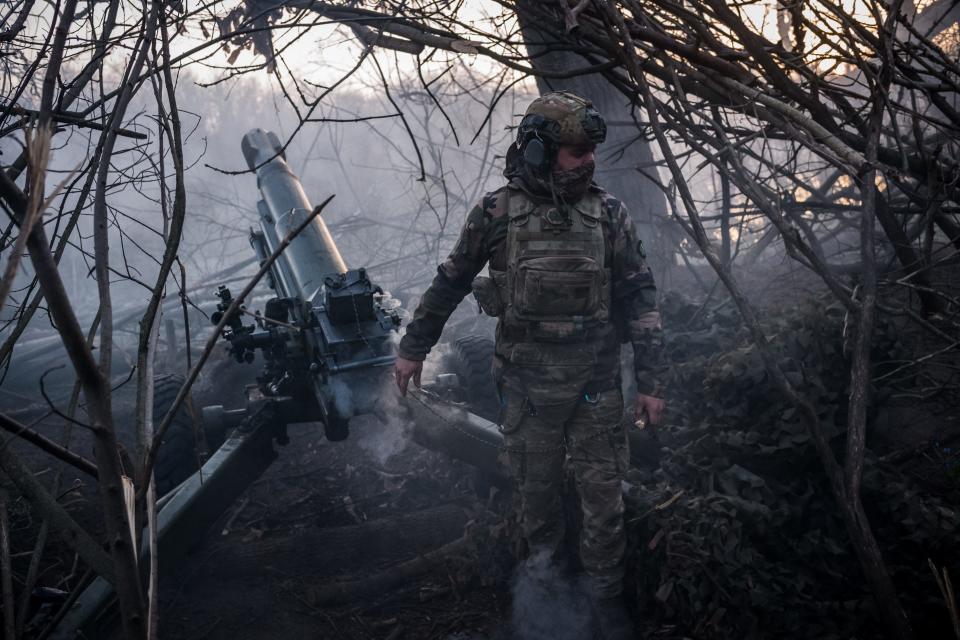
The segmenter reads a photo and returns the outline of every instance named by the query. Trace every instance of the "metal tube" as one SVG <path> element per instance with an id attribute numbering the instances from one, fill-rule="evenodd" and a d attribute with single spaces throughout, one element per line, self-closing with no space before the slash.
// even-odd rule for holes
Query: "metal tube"
<path id="1" fill-rule="evenodd" d="M 277 430 L 274 424 L 259 424 L 250 432 L 235 431 L 231 436 L 202 467 L 182 484 L 172 497 L 164 500 L 163 508 L 158 512 L 157 531 L 162 572 L 174 568 L 227 508 L 258 478 L 278 455 L 271 444 Z M 115 599 L 113 587 L 99 576 L 84 591 L 51 637 L 55 640 L 75 640 L 80 637 L 89 638 L 108 638 L 114 619 L 104 613 Z M 149 550 L 145 540 L 141 546 L 141 557 L 146 559 Z"/>
<path id="2" fill-rule="evenodd" d="M 368 367 L 387 366 L 394 364 L 396 360 L 396 356 L 392 354 L 387 356 L 381 356 L 353 362 L 349 362 L 343 365 L 335 365 L 330 367 L 331 373 L 339 373 Z"/>
<path id="3" fill-rule="evenodd" d="M 242 150 L 249 168 L 257 173 L 259 188 L 271 216 L 276 231 L 275 238 L 282 239 L 311 213 L 312 207 L 299 181 L 280 152 L 281 146 L 276 134 L 255 128 L 247 133 L 242 140 Z M 325 276 L 337 273 L 345 273 L 347 268 L 323 219 L 318 215 L 312 224 L 295 238 L 286 250 L 286 263 L 295 282 L 296 291 L 292 292 L 307 301 L 321 285 Z"/>
<path id="4" fill-rule="evenodd" d="M 280 242 L 276 235 L 276 230 L 272 215 L 266 203 L 261 199 L 257 204 L 257 208 L 260 215 L 260 224 L 261 234 L 257 235 L 251 234 L 251 243 L 261 264 L 268 259 L 272 252 L 272 248 L 277 246 Z M 275 268 L 271 270 L 277 289 L 277 295 L 281 297 L 290 297 L 298 294 L 293 285 L 294 279 L 285 255 L 281 254 L 274 263 Z"/>

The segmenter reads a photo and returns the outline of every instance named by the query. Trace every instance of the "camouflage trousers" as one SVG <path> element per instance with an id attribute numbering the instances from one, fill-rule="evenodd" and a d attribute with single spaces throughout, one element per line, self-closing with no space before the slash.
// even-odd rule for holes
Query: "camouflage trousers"
<path id="1" fill-rule="evenodd" d="M 620 485 L 629 462 L 628 443 L 621 422 L 623 414 L 623 397 L 619 388 L 579 397 L 576 401 L 555 404 L 535 403 L 522 393 L 507 387 L 505 391 L 505 405 L 502 424 L 509 463 L 521 500 L 521 520 L 522 530 L 532 555 L 547 553 L 560 560 L 565 532 L 563 509 L 565 464 L 571 465 L 582 510 L 582 529 L 579 543 L 580 557 L 594 596 L 600 598 L 615 597 L 622 592 L 626 539 L 623 519 L 624 507 Z"/>

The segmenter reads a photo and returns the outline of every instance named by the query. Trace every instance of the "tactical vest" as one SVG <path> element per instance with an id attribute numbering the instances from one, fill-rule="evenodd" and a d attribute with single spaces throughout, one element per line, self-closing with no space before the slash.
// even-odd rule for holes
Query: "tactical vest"
<path id="1" fill-rule="evenodd" d="M 575 342 L 583 339 L 591 328 L 609 321 L 611 301 L 611 271 L 606 265 L 606 257 L 602 202 L 598 194 L 590 193 L 563 211 L 553 204 L 534 203 L 522 191 L 510 190 L 507 204 L 508 228 L 506 240 L 506 271 L 489 270 L 494 288 L 480 281 L 474 290 L 485 311 L 500 318 L 505 325 L 524 328 L 530 342 Z"/>

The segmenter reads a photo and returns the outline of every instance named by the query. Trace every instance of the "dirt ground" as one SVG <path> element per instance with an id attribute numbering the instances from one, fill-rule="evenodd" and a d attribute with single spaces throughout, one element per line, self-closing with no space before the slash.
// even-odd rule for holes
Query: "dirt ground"
<path id="1" fill-rule="evenodd" d="M 510 566 L 491 567 L 488 575 L 479 578 L 473 567 L 464 573 L 455 558 L 421 577 L 404 580 L 395 588 L 356 599 L 345 605 L 326 605 L 316 602 L 311 590 L 336 581 L 368 577 L 461 538 L 468 522 L 474 523 L 482 512 L 487 519 L 503 498 L 475 488 L 474 469 L 416 445 L 374 419 L 358 418 L 352 424 L 352 436 L 344 442 L 327 442 L 320 424 L 290 425 L 290 441 L 264 475 L 231 506 L 181 566 L 170 571 L 162 567 L 160 600 L 161 638 L 175 640 L 224 638 L 232 640 L 322 638 L 364 639 L 387 638 L 498 638 L 506 622 Z M 63 503 L 77 520 L 97 532 L 95 482 L 67 467 L 60 482 Z M 14 573 L 24 575 L 39 525 L 21 498 L 12 508 Z M 54 540 L 47 546 L 43 571 L 37 584 L 67 591 L 78 584 L 80 573 L 70 568 L 75 560 Z M 49 415 L 47 407 L 7 396 L 4 410 L 52 438 L 62 438 L 63 419 Z M 23 442 L 11 444 L 41 478 L 51 479 L 61 465 Z M 90 457 L 90 435 L 74 427 L 73 449 Z M 119 391 L 117 406 L 132 409 L 132 398 Z M 196 399 L 201 406 L 210 399 L 202 390 Z"/>
<path id="2" fill-rule="evenodd" d="M 471 511 L 480 508 L 470 469 L 412 444 L 390 455 L 381 448 L 392 439 L 377 432 L 383 426 L 372 420 L 360 422 L 350 440 L 338 443 L 327 442 L 314 424 L 291 427 L 291 440 L 272 467 L 221 519 L 194 553 L 186 568 L 168 577 L 160 595 L 165 638 L 189 640 L 204 638 L 254 639 L 347 638 L 487 638 L 497 634 L 508 605 L 502 587 L 462 583 L 465 577 L 438 571 L 405 583 L 397 589 L 342 606 L 327 607 L 311 602 L 310 589 L 336 579 L 363 577 L 459 538 Z M 328 540 L 350 542 L 341 549 L 317 548 Z M 414 528 L 420 534 L 414 539 L 400 527 Z"/>
<path id="3" fill-rule="evenodd" d="M 167 640 L 299 638 L 370 639 L 505 640 L 510 637 L 513 582 L 511 495 L 493 488 L 470 467 L 410 443 L 399 430 L 372 419 L 354 419 L 351 438 L 341 443 L 327 442 L 320 424 L 291 425 L 289 442 L 269 470 L 228 509 L 179 568 L 163 568 L 160 595 L 161 638 Z M 918 487 L 953 506 L 960 504 L 960 484 L 957 480 L 958 397 L 943 395 L 920 398 L 898 394 L 881 398 L 871 422 L 871 451 L 907 476 Z M 467 540 L 469 552 L 455 549 L 430 571 L 395 581 L 388 587 L 350 598 L 346 604 L 330 604 L 319 597 L 329 585 L 392 574 L 401 565 L 459 540 Z M 0 388 L 0 410 L 57 441 L 63 441 L 64 419 L 52 414 L 47 403 Z M 94 481 L 66 467 L 58 484 L 60 501 L 79 522 L 99 534 Z M 194 395 L 197 406 L 225 403 L 224 389 L 233 390 L 235 402 L 255 369 L 214 362 Z M 24 501 L 11 491 L 10 515 L 13 532 L 14 576 L 25 576 L 40 525 Z M 45 549 L 38 585 L 67 592 L 79 586 L 83 570 L 59 542 L 51 538 Z M 680 639 L 683 633 L 670 623 L 657 584 L 634 577 L 653 596 L 655 609 L 637 613 L 643 637 Z M 30 445 L 17 441 L 9 444 L 49 487 L 62 466 Z M 664 515 L 662 524 L 635 526 L 632 545 L 653 559 L 656 543 L 672 525 Z M 133 403 L 131 383 L 117 389 L 118 423 L 130 430 Z M 639 477 L 636 487 L 665 485 L 655 459 Z M 90 436 L 75 425 L 71 448 L 91 458 Z M 682 505 L 695 492 L 688 487 L 667 494 L 662 504 Z M 941 383 L 955 381 L 955 366 L 948 362 L 933 372 Z M 47 389 L 52 401 L 61 411 L 67 404 L 64 389 Z M 676 412 L 666 418 L 679 432 L 691 426 Z M 561 604 L 568 609 L 584 609 L 574 592 Z M 656 506 L 628 514 L 636 522 L 662 506 Z M 945 621 L 940 601 L 930 607 Z M 691 517 L 698 514 L 693 502 L 686 506 Z M 697 402 L 705 391 L 692 389 Z M 678 447 L 665 437 L 663 446 Z"/>

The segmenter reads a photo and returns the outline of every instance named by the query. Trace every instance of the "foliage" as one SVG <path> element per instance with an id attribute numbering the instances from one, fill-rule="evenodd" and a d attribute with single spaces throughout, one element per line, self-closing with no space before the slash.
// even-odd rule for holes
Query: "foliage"
<path id="1" fill-rule="evenodd" d="M 665 427 L 659 437 L 666 446 L 660 470 L 649 476 L 635 470 L 629 495 L 632 582 L 643 618 L 676 625 L 690 635 L 706 638 L 847 638 L 859 633 L 877 633 L 876 613 L 825 477 L 798 415 L 773 387 L 735 312 L 725 305 L 691 320 L 696 308 L 675 297 L 665 304 L 670 326 L 681 327 L 667 336 L 673 363 L 670 406 L 678 421 Z M 947 623 L 925 560 L 929 556 L 953 563 L 960 513 L 941 499 L 928 494 L 904 474 L 868 455 L 863 494 L 885 557 L 904 592 L 905 605 L 917 625 Z M 796 385 L 814 402 L 837 443 L 843 440 L 848 372 L 843 346 L 843 312 L 816 299 L 768 314 L 765 329 L 771 336 L 781 364 Z M 902 348 L 895 326 L 881 326 L 873 347 L 877 360 L 894 360 Z"/>

